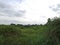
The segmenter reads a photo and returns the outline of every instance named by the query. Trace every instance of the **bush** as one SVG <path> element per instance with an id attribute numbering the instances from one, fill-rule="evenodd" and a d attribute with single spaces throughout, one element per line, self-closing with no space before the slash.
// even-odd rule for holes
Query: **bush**
<path id="1" fill-rule="evenodd" d="M 21 30 L 18 28 L 14 26 L 0 26 L 0 45 L 20 45 L 20 43 L 19 39 L 21 35 Z"/>
<path id="2" fill-rule="evenodd" d="M 59 42 L 60 44 L 60 18 L 53 18 L 55 19 L 51 20 L 52 22 L 48 25 L 49 31 L 48 30 L 48 35 L 50 42 L 48 42 L 52 45 L 60 45 Z"/>

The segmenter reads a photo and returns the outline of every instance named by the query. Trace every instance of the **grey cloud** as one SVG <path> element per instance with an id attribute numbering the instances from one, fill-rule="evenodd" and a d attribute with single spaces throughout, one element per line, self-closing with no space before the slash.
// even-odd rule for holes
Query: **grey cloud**
<path id="1" fill-rule="evenodd" d="M 13 17 L 12 17 L 0 16 L 0 24 L 11 24 L 12 23 L 17 24 L 21 23 L 21 22 L 17 20 Z"/>
<path id="2" fill-rule="evenodd" d="M 0 13 L 1 13 L 5 14 L 0 16 L 6 16 L 13 17 L 11 16 L 15 17 L 14 16 L 18 17 L 23 15 L 25 12 L 24 10 L 20 10 L 18 11 L 14 10 L 12 5 L 4 3 L 3 1 L 0 1 Z"/>
<path id="3" fill-rule="evenodd" d="M 3 1 L 5 3 L 11 2 L 12 3 L 19 2 L 17 3 L 21 3 L 25 0 L 0 0 L 1 1 Z"/>
<path id="4" fill-rule="evenodd" d="M 57 4 L 55 8 L 55 4 L 54 6 L 50 6 L 51 9 L 56 12 L 60 12 L 60 4 Z"/>
<path id="5" fill-rule="evenodd" d="M 0 24 L 9 24 L 14 23 L 15 24 L 19 24 L 21 22 L 14 20 L 0 20 Z"/>
<path id="6" fill-rule="evenodd" d="M 0 24 L 7 24 L 16 23 L 14 24 L 23 23 L 14 19 L 16 18 L 13 17 L 19 18 L 18 17 L 24 16 L 23 15 L 25 12 L 25 10 L 14 10 L 14 8 L 12 4 L 8 4 L 10 3 L 10 1 L 13 3 L 15 1 L 17 1 L 18 4 L 18 1 L 22 1 L 21 0 L 0 0 Z"/>
<path id="7" fill-rule="evenodd" d="M 21 3 L 26 0 L 12 0 L 20 3 Z"/>

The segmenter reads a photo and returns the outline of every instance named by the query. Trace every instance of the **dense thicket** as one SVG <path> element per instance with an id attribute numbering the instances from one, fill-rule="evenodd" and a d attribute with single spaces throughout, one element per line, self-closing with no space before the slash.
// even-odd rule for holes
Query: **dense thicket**
<path id="1" fill-rule="evenodd" d="M 21 34 L 21 30 L 18 28 L 14 26 L 6 25 L 0 25 L 0 45 L 18 45 L 19 44 L 20 45 L 20 42 L 18 41 L 19 39 L 17 38 L 20 38 Z"/>
<path id="2" fill-rule="evenodd" d="M 48 25 L 48 36 L 50 40 L 49 41 L 51 42 L 48 42 L 49 44 L 54 45 L 60 45 L 60 18 L 56 17 L 52 19 L 51 19 Z"/>

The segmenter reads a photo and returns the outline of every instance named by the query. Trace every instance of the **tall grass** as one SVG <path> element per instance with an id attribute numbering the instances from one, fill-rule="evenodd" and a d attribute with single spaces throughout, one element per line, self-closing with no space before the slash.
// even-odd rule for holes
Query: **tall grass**
<path id="1" fill-rule="evenodd" d="M 57 19 L 50 19 L 52 20 L 49 19 L 47 23 L 44 25 L 14 25 L 16 24 L 12 25 L 0 25 L 0 45 L 60 45 L 60 18 L 55 18 Z"/>

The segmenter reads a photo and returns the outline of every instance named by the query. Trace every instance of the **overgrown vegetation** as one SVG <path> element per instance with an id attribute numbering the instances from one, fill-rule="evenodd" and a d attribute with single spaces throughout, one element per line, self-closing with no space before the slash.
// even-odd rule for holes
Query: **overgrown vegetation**
<path id="1" fill-rule="evenodd" d="M 48 36 L 50 40 L 47 42 L 51 45 L 60 45 L 60 18 L 56 17 L 52 19 L 51 19 L 49 24 L 48 25 Z"/>
<path id="2" fill-rule="evenodd" d="M 23 25 L 19 24 L 15 25 L 16 24 L 6 25 L 0 25 L 0 45 L 60 45 L 60 18 L 55 18 L 51 19 L 49 18 L 47 23 L 44 25 Z"/>

